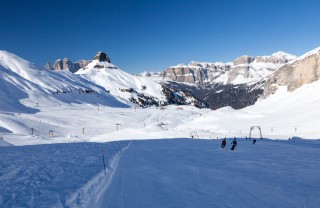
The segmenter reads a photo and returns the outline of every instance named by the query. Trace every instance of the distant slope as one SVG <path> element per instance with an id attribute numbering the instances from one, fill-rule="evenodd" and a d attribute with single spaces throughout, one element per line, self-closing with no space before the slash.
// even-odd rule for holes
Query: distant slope
<path id="1" fill-rule="evenodd" d="M 192 131 L 202 132 L 206 127 L 212 131 L 212 135 L 214 138 L 219 137 L 249 137 L 250 126 L 260 126 L 263 137 L 277 139 L 287 139 L 293 137 L 299 137 L 307 139 L 320 139 L 320 133 L 318 129 L 320 121 L 320 98 L 319 94 L 320 90 L 320 81 L 319 81 L 308 84 L 306 84 L 292 92 L 288 92 L 285 86 L 280 87 L 274 94 L 272 94 L 265 99 L 260 99 L 254 104 L 240 110 L 235 110 L 229 107 L 224 107 L 208 113 L 205 116 L 194 119 L 188 123 L 183 124 L 176 128 L 180 130 L 188 129 Z M 258 130 L 254 128 L 253 135 L 255 138 L 260 137 Z"/>
<path id="2" fill-rule="evenodd" d="M 126 106 L 122 102 L 118 101 L 112 96 L 107 93 L 103 88 L 68 71 L 51 71 L 38 67 L 34 64 L 27 61 L 11 53 L 4 51 L 0 51 L 0 94 L 1 98 L 0 105 L 0 111 L 5 111 L 26 112 L 24 111 L 34 112 L 34 110 L 25 106 L 34 106 L 38 103 L 57 103 L 61 102 L 70 103 L 79 103 L 102 104 L 114 106 Z"/>
<path id="3" fill-rule="evenodd" d="M 103 87 L 112 94 L 116 96 L 120 97 L 131 102 L 143 105 L 154 104 L 158 105 L 162 104 L 166 102 L 166 98 L 162 91 L 163 91 L 162 86 L 149 77 L 142 77 L 129 74 L 123 71 L 113 64 L 105 61 L 93 60 L 85 67 L 77 71 L 76 74 L 80 75 L 85 78 Z"/>

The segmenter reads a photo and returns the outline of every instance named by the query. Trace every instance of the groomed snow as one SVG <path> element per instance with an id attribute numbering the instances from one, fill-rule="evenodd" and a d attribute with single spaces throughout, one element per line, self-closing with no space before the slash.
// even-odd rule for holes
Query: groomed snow
<path id="1" fill-rule="evenodd" d="M 238 139 L 238 145 L 235 151 L 230 150 L 230 144 L 231 140 L 227 139 L 227 145 L 225 149 L 220 148 L 221 140 L 174 139 L 170 140 L 154 140 L 113 142 L 105 143 L 82 143 L 39 145 L 16 147 L 0 147 L 0 207 L 114 207 L 133 208 L 148 207 L 152 208 L 169 207 L 232 207 L 245 208 L 268 207 L 281 208 L 285 207 L 296 208 L 304 207 L 309 208 L 317 208 L 320 202 L 319 186 L 320 160 L 320 141 L 305 141 L 297 139 L 293 141 L 277 141 L 259 140 L 253 145 L 251 140 Z M 102 148 L 105 152 L 106 172 L 104 172 L 102 156 Z"/>

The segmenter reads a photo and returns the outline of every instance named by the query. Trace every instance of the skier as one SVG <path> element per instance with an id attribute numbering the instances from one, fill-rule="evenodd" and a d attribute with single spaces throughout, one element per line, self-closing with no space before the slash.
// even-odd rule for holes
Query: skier
<path id="1" fill-rule="evenodd" d="M 231 142 L 232 145 L 231 150 L 234 150 L 237 145 L 237 142 L 235 137 L 232 143 Z"/>
<path id="2" fill-rule="evenodd" d="M 227 138 L 223 139 L 222 143 L 221 148 L 224 148 L 226 145 L 226 139 Z"/>
<path id="3" fill-rule="evenodd" d="M 256 139 L 254 139 L 253 142 L 254 145 L 256 143 Z"/>

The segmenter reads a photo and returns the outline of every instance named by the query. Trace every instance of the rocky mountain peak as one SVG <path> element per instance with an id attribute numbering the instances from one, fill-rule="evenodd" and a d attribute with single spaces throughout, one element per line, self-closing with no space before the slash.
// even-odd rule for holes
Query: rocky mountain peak
<path id="1" fill-rule="evenodd" d="M 50 62 L 47 62 L 45 66 L 46 69 L 48 70 L 52 70 L 52 67 Z"/>
<path id="2" fill-rule="evenodd" d="M 101 62 L 106 62 L 111 63 L 110 59 L 107 55 L 107 54 L 101 51 L 102 52 L 97 52 L 97 53 L 93 59 L 96 60 L 100 61 Z"/>
<path id="3" fill-rule="evenodd" d="M 63 63 L 61 59 L 59 59 L 55 61 L 52 67 L 54 71 L 55 70 L 63 70 Z"/>

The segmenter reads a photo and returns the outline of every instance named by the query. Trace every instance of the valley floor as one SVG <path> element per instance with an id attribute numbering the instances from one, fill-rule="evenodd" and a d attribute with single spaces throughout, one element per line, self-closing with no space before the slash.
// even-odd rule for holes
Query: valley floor
<path id="1" fill-rule="evenodd" d="M 229 150 L 232 139 L 228 139 L 226 149 L 220 149 L 221 140 L 177 139 L 161 140 L 122 141 L 103 143 L 78 143 L 4 147 L 0 147 L 0 207 L 140 207 L 237 207 L 241 208 L 260 207 L 302 207 L 315 208 L 319 206 L 320 200 L 319 190 L 320 186 L 320 140 L 298 140 L 293 141 L 259 140 L 253 145 L 251 140 L 238 139 L 238 148 L 234 151 Z M 105 150 L 106 171 L 104 173 L 101 149 Z"/>

